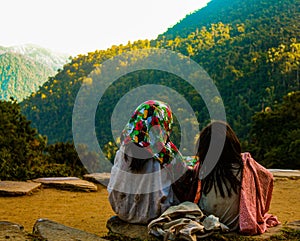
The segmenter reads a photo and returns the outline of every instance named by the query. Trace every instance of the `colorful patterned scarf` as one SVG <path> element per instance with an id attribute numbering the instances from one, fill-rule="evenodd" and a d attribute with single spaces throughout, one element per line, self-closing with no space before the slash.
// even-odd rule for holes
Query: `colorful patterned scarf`
<path id="1" fill-rule="evenodd" d="M 137 146 L 145 148 L 150 155 L 154 158 L 158 160 L 162 164 L 166 164 L 170 163 L 175 156 L 179 153 L 177 148 L 169 139 L 172 127 L 173 121 L 172 113 L 171 109 L 169 105 L 163 102 L 155 100 L 148 100 L 137 107 L 123 131 L 121 135 L 121 144 L 125 146 L 132 143 L 136 144 Z"/>

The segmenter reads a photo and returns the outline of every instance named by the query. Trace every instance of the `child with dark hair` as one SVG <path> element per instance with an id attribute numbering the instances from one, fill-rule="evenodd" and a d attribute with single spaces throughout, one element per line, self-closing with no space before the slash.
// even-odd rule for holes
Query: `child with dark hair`
<path id="1" fill-rule="evenodd" d="M 215 165 L 210 173 L 201 180 L 201 197 L 198 204 L 201 210 L 207 215 L 212 214 L 219 217 L 220 221 L 229 227 L 233 231 L 239 231 L 242 233 L 251 235 L 265 232 L 267 228 L 279 224 L 277 218 L 267 213 L 269 209 L 273 187 L 273 176 L 269 171 L 259 164 L 251 157 L 250 153 L 242 153 L 240 143 L 238 138 L 228 123 L 221 121 L 214 121 L 203 129 L 200 133 L 197 145 L 197 156 L 200 162 L 200 166 L 203 166 L 204 162 L 213 162 Z M 207 154 L 210 148 L 214 148 L 214 143 L 223 144 L 223 148 L 219 156 L 218 160 L 209 160 Z"/>

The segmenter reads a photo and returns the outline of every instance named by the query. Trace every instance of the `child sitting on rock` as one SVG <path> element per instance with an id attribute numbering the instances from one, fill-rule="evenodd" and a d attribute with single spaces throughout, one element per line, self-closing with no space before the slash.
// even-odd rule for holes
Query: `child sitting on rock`
<path id="1" fill-rule="evenodd" d="M 201 210 L 207 215 L 212 214 L 219 217 L 220 221 L 229 227 L 233 231 L 239 231 L 245 234 L 251 235 L 264 233 L 267 228 L 279 224 L 277 218 L 267 213 L 269 209 L 272 195 L 273 185 L 273 177 L 271 173 L 252 158 L 250 153 L 241 153 L 241 146 L 238 138 L 232 129 L 227 123 L 220 121 L 214 121 L 204 128 L 200 133 L 197 147 L 198 150 L 196 155 L 200 161 L 200 178 L 201 176 L 201 170 L 204 166 L 208 167 L 213 164 L 212 171 L 204 174 L 204 178 L 201 181 L 201 189 L 200 200 L 198 204 Z M 220 146 L 222 143 L 220 155 L 216 156 L 217 151 L 216 146 Z"/>
<path id="2" fill-rule="evenodd" d="M 121 134 L 121 144 L 119 149 L 116 154 L 111 172 L 111 178 L 108 186 L 109 200 L 112 208 L 121 220 L 132 223 L 146 224 L 150 221 L 160 216 L 168 207 L 179 203 L 172 189 L 172 176 L 167 166 L 174 160 L 180 161 L 182 158 L 175 145 L 171 142 L 170 137 L 173 121 L 172 111 L 169 105 L 160 101 L 153 100 L 149 100 L 138 106 Z"/>

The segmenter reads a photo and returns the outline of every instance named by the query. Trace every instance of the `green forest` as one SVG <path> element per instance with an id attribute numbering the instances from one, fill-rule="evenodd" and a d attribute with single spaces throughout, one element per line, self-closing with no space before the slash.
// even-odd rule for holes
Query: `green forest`
<path id="1" fill-rule="evenodd" d="M 190 58 L 200 65 L 213 80 L 219 91 L 225 106 L 227 120 L 236 132 L 242 143 L 243 151 L 250 151 L 256 160 L 269 168 L 285 168 L 300 169 L 300 82 L 299 78 L 300 46 L 299 38 L 300 34 L 300 0 L 294 0 L 252 0 L 246 1 L 212 0 L 207 6 L 187 16 L 153 40 L 139 40 L 122 45 L 113 45 L 105 50 L 98 50 L 75 57 L 45 83 L 41 86 L 39 90 L 20 103 L 2 101 L 0 112 L 7 126 L 10 120 L 16 119 L 12 117 L 17 113 L 21 122 L 14 123 L 11 130 L 1 125 L 0 170 L 0 178 L 21 179 L 21 174 L 12 175 L 13 169 L 24 168 L 27 178 L 36 175 L 48 175 L 41 170 L 32 171 L 39 166 L 52 165 L 49 170 L 65 172 L 60 175 L 82 175 L 84 171 L 74 150 L 72 131 L 72 116 L 75 99 L 82 84 L 89 85 L 92 80 L 88 76 L 103 62 L 121 54 L 134 50 L 156 48 L 174 51 Z M 207 109 L 202 99 L 192 86 L 183 81 L 177 76 L 159 70 L 140 70 L 123 76 L 107 89 L 99 104 L 95 119 L 97 140 L 111 161 L 117 148 L 111 132 L 110 119 L 115 106 L 124 94 L 138 87 L 148 84 L 157 84 L 166 86 L 177 91 L 188 101 L 195 111 L 201 129 L 210 121 Z M 26 143 L 23 154 L 11 151 L 17 143 Z M 83 153 L 96 160 L 98 155 L 83 147 Z M 19 126 L 25 125 L 24 134 L 19 136 L 15 133 Z M 180 129 L 175 123 L 174 134 L 176 141 L 180 135 Z M 73 169 L 67 168 L 79 164 L 76 173 L 71 173 Z M 131 61 L 124 59 L 119 66 L 126 66 Z M 10 145 L 6 140 L 11 134 Z M 66 156 L 62 157 L 63 153 L 69 153 L 70 157 Z M 69 152 L 52 150 L 63 150 L 67 148 Z M 136 56 L 138 60 L 146 56 Z M 24 155 L 19 160 L 17 155 Z M 61 169 L 56 165 L 65 166 Z"/>
<path id="2" fill-rule="evenodd" d="M 36 91 L 47 79 L 49 75 L 53 74 L 54 71 L 42 64 L 37 61 L 32 60 L 25 57 L 19 54 L 13 53 L 5 53 L 0 55 L 0 84 L 1 92 L 0 99 L 8 100 L 12 95 L 16 100 L 21 101 L 26 97 L 28 97 L 31 93 Z"/>
<path id="3" fill-rule="evenodd" d="M 67 62 L 68 56 L 64 54 L 57 54 L 47 49 L 34 45 L 27 44 L 22 46 L 0 47 L 0 97 L 1 100 L 8 100 L 12 97 L 19 102 L 20 102 L 32 93 L 37 91 L 48 79 L 48 77 L 55 74 L 59 68 L 63 66 L 63 64 Z"/>

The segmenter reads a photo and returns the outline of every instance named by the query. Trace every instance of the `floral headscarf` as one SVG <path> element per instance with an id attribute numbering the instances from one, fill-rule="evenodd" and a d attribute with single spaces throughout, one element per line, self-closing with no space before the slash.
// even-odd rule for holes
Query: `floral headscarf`
<path id="1" fill-rule="evenodd" d="M 169 139 L 172 127 L 173 121 L 172 113 L 171 109 L 169 105 L 163 102 L 155 100 L 148 100 L 137 107 L 123 131 L 121 135 L 121 144 L 126 146 L 131 143 L 135 143 L 137 145 L 146 149 L 150 153 L 152 157 L 156 159 L 162 164 L 167 164 L 171 162 L 174 157 L 178 154 L 178 149 Z"/>

